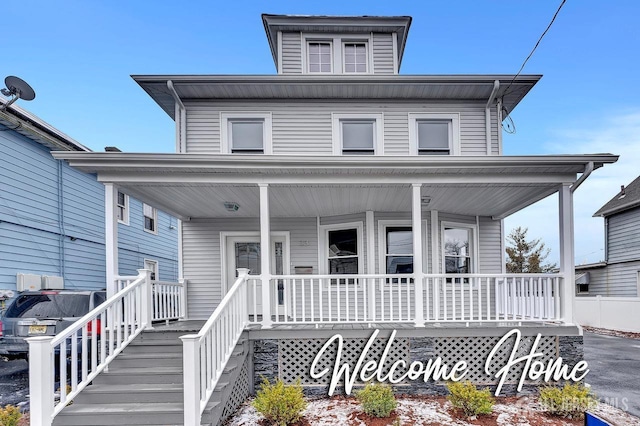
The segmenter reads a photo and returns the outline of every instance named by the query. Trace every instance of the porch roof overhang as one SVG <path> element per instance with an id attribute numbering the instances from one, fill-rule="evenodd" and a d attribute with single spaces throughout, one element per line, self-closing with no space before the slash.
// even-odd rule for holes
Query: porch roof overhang
<path id="1" fill-rule="evenodd" d="M 255 100 L 319 100 L 360 101 L 377 99 L 387 101 L 412 101 L 453 102 L 458 101 L 486 103 L 493 91 L 496 80 L 500 82 L 500 87 L 494 98 L 501 98 L 504 106 L 510 113 L 524 97 L 542 77 L 541 75 L 385 75 L 328 75 L 299 75 L 133 75 L 132 77 L 158 104 L 171 118 L 175 119 L 175 94 L 183 102 L 194 101 Z M 175 93 L 168 86 L 170 80 Z"/>
<path id="2" fill-rule="evenodd" d="M 96 173 L 100 182 L 113 183 L 130 195 L 183 219 L 219 217 L 257 217 L 259 210 L 258 183 L 271 185 L 271 216 L 276 217 L 295 217 L 328 216 L 366 211 L 411 211 L 410 184 L 422 184 L 422 195 L 430 200 L 423 208 L 455 213 L 503 218 L 558 191 L 561 185 L 574 183 L 578 173 L 583 173 L 591 162 L 596 169 L 617 160 L 619 156 L 608 154 L 544 156 L 459 156 L 434 158 L 410 156 L 316 156 L 160 154 L 55 152 L 54 157 L 68 161 L 71 166 L 87 173 Z M 226 212 L 223 202 L 236 202 L 242 207 L 236 212 Z"/>

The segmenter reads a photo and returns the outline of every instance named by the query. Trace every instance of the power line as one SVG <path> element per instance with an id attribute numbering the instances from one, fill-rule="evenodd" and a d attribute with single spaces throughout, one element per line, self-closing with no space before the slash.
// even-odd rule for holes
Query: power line
<path id="1" fill-rule="evenodd" d="M 525 66 L 528 61 L 532 56 L 538 47 L 542 40 L 553 24 L 560 11 L 566 2 L 566 0 L 562 0 L 562 1 L 552 18 L 550 22 L 544 31 L 541 35 L 533 48 L 527 57 L 522 64 L 519 70 L 507 87 L 504 94 L 508 94 L 509 89 L 520 74 L 523 70 Z"/>

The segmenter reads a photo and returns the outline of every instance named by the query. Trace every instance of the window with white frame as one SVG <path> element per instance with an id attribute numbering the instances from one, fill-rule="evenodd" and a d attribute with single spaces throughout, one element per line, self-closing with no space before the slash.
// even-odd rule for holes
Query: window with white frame
<path id="1" fill-rule="evenodd" d="M 333 147 L 334 154 L 341 155 L 380 155 L 382 152 L 383 127 L 382 120 L 382 114 L 333 114 Z"/>
<path id="2" fill-rule="evenodd" d="M 118 191 L 117 196 L 117 218 L 119 222 L 128 225 L 129 223 L 129 208 L 128 210 L 129 202 L 128 195 Z"/>
<path id="3" fill-rule="evenodd" d="M 158 261 L 149 259 L 144 259 L 144 269 L 150 270 L 151 271 L 150 275 L 150 279 L 154 281 L 159 279 L 159 272 Z"/>
<path id="4" fill-rule="evenodd" d="M 413 238 L 411 226 L 385 226 L 384 230 L 385 248 L 385 256 L 386 274 L 409 274 L 413 273 Z"/>
<path id="5" fill-rule="evenodd" d="M 368 51 L 366 42 L 343 42 L 343 73 L 368 73 Z"/>
<path id="6" fill-rule="evenodd" d="M 157 233 L 157 210 L 153 207 L 143 203 L 143 207 L 144 227 L 145 231 L 151 232 L 153 233 Z"/>
<path id="7" fill-rule="evenodd" d="M 271 113 L 221 113 L 221 152 L 226 153 L 249 154 L 271 154 Z"/>
<path id="8" fill-rule="evenodd" d="M 409 129 L 410 149 L 412 154 L 417 155 L 459 155 L 459 114 L 419 113 L 409 113 Z"/>
<path id="9" fill-rule="evenodd" d="M 360 267 L 359 233 L 357 228 L 348 228 L 342 229 L 327 230 L 327 250 L 328 270 L 329 274 L 335 274 L 339 275 L 348 274 L 358 274 Z"/>
<path id="10" fill-rule="evenodd" d="M 309 41 L 307 44 L 307 64 L 309 73 L 333 73 L 332 48 L 332 43 L 328 41 Z"/>
<path id="11" fill-rule="evenodd" d="M 444 272 L 448 274 L 463 274 L 472 273 L 475 267 L 474 253 L 475 229 L 467 226 L 454 224 L 444 224 L 442 233 L 443 237 L 443 242 L 442 246 L 443 250 Z"/>

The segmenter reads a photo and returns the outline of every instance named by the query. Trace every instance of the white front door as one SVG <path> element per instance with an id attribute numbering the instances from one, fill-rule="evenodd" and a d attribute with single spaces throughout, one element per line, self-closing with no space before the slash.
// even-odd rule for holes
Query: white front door
<path id="1" fill-rule="evenodd" d="M 232 286 L 237 277 L 237 269 L 242 268 L 246 268 L 250 270 L 249 275 L 260 275 L 261 271 L 261 260 L 260 239 L 258 234 L 254 235 L 232 236 L 226 236 L 225 252 L 226 268 L 226 292 Z M 287 243 L 287 238 L 283 235 L 272 235 L 271 240 L 271 271 L 272 275 L 285 275 L 289 274 L 289 253 Z M 284 307 L 284 282 L 279 282 L 277 286 L 272 286 L 272 300 L 277 301 L 277 313 L 282 312 Z M 261 291 L 257 291 L 257 297 L 254 304 L 254 295 L 250 287 L 249 296 L 250 313 L 254 313 L 256 307 L 258 315 L 262 309 Z"/>

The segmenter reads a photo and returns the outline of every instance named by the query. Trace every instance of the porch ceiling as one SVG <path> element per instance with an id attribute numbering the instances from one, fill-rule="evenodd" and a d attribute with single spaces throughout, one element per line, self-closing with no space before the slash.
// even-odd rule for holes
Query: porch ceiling
<path id="1" fill-rule="evenodd" d="M 617 160 L 617 156 L 609 154 L 561 156 L 442 157 L 438 158 L 361 156 L 328 157 L 208 155 L 174 154 L 84 153 L 60 152 L 52 155 L 66 160 L 74 167 L 89 173 L 97 173 L 100 181 L 114 183 L 125 192 L 145 202 L 184 219 L 219 217 L 254 217 L 259 215 L 258 183 L 270 184 L 270 212 L 272 217 L 307 217 L 339 215 L 367 211 L 411 211 L 410 185 L 416 183 L 422 185 L 422 195 L 431 199 L 422 209 L 470 215 L 505 217 L 557 191 L 562 184 L 571 184 L 590 162 L 597 168 Z M 235 212 L 227 212 L 223 202 L 235 202 L 241 207 Z"/>

